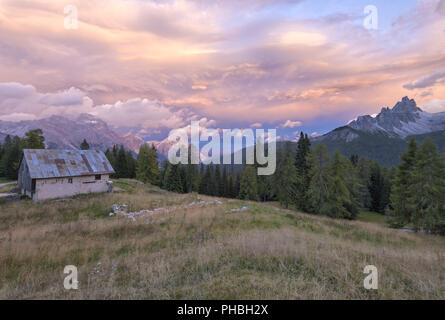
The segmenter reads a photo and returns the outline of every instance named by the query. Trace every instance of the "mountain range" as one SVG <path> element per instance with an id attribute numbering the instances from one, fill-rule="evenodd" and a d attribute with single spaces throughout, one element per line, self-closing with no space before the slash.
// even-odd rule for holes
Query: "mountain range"
<path id="1" fill-rule="evenodd" d="M 361 116 L 347 125 L 350 127 L 362 131 L 373 133 L 386 133 L 388 136 L 406 138 L 408 136 L 428 133 L 443 130 L 445 129 L 445 112 L 437 113 L 428 113 L 419 108 L 414 100 L 404 96 L 401 101 L 397 102 L 393 108 L 382 108 L 380 113 L 374 117 L 369 115 Z"/>
<path id="2" fill-rule="evenodd" d="M 106 122 L 90 114 L 82 114 L 76 117 L 60 116 L 53 116 L 37 120 L 28 120 L 16 122 L 0 121 L 0 140 L 3 141 L 6 135 L 23 137 L 27 131 L 40 128 L 43 132 L 47 148 L 54 149 L 78 149 L 85 138 L 92 149 L 106 150 L 116 144 L 123 145 L 128 149 L 138 153 L 140 147 L 144 142 L 142 139 L 130 133 L 125 135 L 121 135 L 110 129 Z"/>
<path id="3" fill-rule="evenodd" d="M 429 113 L 419 108 L 414 100 L 404 96 L 393 108 L 382 108 L 379 114 L 373 116 L 369 115 L 360 116 L 346 125 L 335 129 L 321 136 L 312 138 L 313 144 L 324 143 L 332 154 L 336 150 L 349 157 L 354 154 L 374 160 L 385 166 L 392 166 L 399 163 L 401 154 L 406 150 L 409 139 L 413 138 L 420 142 L 429 137 L 436 143 L 441 151 L 445 151 L 445 112 L 437 113 Z M 168 138 L 160 141 L 145 141 L 132 133 L 120 134 L 110 128 L 106 122 L 90 114 L 82 114 L 76 117 L 62 116 L 53 116 L 38 120 L 27 120 L 16 122 L 0 121 L 0 142 L 8 135 L 23 137 L 27 131 L 39 128 L 43 130 L 47 147 L 53 149 L 77 149 L 85 138 L 92 149 L 106 150 L 116 144 L 125 146 L 125 148 L 137 153 L 142 144 L 154 145 L 157 149 L 160 161 L 167 158 L 169 148 L 174 142 L 168 141 Z"/>
<path id="4" fill-rule="evenodd" d="M 321 136 L 313 138 L 313 144 L 322 142 L 327 145 L 331 153 L 337 150 L 346 156 L 354 154 L 372 159 L 383 165 L 388 166 L 397 165 L 400 161 L 400 155 L 406 150 L 408 141 L 413 138 L 420 142 L 429 136 L 439 147 L 441 151 L 445 151 L 445 112 L 437 113 L 429 113 L 419 108 L 414 100 L 404 96 L 402 100 L 396 103 L 393 108 L 382 108 L 379 114 L 374 116 L 368 115 L 360 116 L 345 126 L 337 128 L 330 132 Z"/>

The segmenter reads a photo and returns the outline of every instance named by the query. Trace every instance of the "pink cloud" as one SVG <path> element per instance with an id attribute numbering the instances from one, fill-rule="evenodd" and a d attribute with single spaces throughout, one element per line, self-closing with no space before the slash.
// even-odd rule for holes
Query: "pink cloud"
<path id="1" fill-rule="evenodd" d="M 434 99 L 445 99 L 445 90 L 441 71 L 445 62 L 445 43 L 436 40 L 443 38 L 445 26 L 443 1 L 420 1 L 414 9 L 402 15 L 384 32 L 372 33 L 353 23 L 355 17 L 340 13 L 318 18 L 304 19 L 280 19 L 266 18 L 257 12 L 277 1 L 193 1 L 171 0 L 163 2 L 107 0 L 70 1 L 79 8 L 79 30 L 63 29 L 63 11 L 66 1 L 54 0 L 4 0 L 0 9 L 0 78 L 1 116 L 15 118 L 84 111 L 96 113 L 115 125 L 132 124 L 156 128 L 180 126 L 190 117 L 194 116 L 234 123 L 284 123 L 289 119 L 298 119 L 306 124 L 316 118 L 344 114 L 351 118 L 363 113 L 375 113 L 382 105 L 390 105 L 411 91 L 429 87 L 428 95 L 414 91 L 420 105 Z"/>

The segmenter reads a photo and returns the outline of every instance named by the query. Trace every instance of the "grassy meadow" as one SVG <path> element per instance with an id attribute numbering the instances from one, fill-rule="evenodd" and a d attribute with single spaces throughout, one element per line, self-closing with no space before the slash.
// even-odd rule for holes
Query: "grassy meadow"
<path id="1" fill-rule="evenodd" d="M 266 204 L 245 201 L 222 199 L 220 205 L 189 206 L 191 202 L 215 200 L 214 198 L 193 194 L 184 195 L 169 193 L 149 185 L 141 185 L 131 181 L 116 182 L 122 193 L 79 196 L 72 199 L 34 203 L 30 200 L 0 203 L 0 299 L 445 299 L 445 238 L 391 229 L 385 226 L 384 218 L 366 212 L 358 217 L 363 221 L 336 220 L 282 209 L 272 203 Z M 135 222 L 121 215 L 109 216 L 112 205 L 126 203 L 132 212 L 144 209 L 168 208 L 169 212 L 137 217 Z M 379 290 L 367 290 L 363 288 L 364 266 L 372 264 L 379 270 Z M 76 265 L 79 272 L 79 290 L 66 290 L 63 286 L 65 265 Z M 230 211 L 247 205 L 247 211 Z"/>

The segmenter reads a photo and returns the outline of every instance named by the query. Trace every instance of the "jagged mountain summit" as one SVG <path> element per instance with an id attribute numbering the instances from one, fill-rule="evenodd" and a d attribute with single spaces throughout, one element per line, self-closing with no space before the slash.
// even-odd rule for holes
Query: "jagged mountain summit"
<path id="1" fill-rule="evenodd" d="M 27 131 L 39 128 L 43 130 L 47 147 L 51 149 L 78 149 L 85 138 L 92 149 L 106 150 L 116 144 L 123 145 L 128 149 L 137 152 L 144 141 L 140 138 L 131 134 L 121 135 L 115 132 L 109 128 L 106 122 L 90 114 L 82 114 L 77 117 L 59 116 L 53 116 L 37 120 L 27 120 L 16 122 L 4 121 L 0 121 L 0 138 L 6 135 L 23 137 Z"/>
<path id="2" fill-rule="evenodd" d="M 357 119 L 342 127 L 337 128 L 328 133 L 313 139 L 313 144 L 324 143 L 328 148 L 331 153 L 337 150 L 346 156 L 357 155 L 374 160 L 385 166 L 392 166 L 400 163 L 400 155 L 406 150 L 409 139 L 414 138 L 420 143 L 427 137 L 431 138 L 441 151 L 445 150 L 445 112 L 437 113 L 428 113 L 419 108 L 414 100 L 404 96 L 401 101 L 397 102 L 393 108 L 382 108 L 380 113 L 375 116 L 366 115 L 357 117 Z"/>
<path id="3" fill-rule="evenodd" d="M 382 108 L 380 113 L 374 117 L 370 116 L 371 115 L 360 116 L 355 120 L 349 123 L 348 126 L 357 130 L 368 132 L 384 132 L 391 136 L 396 136 L 404 138 L 410 135 L 424 134 L 445 129 L 445 112 L 437 113 L 428 113 L 419 108 L 414 100 L 404 96 L 392 109 L 388 108 Z"/>

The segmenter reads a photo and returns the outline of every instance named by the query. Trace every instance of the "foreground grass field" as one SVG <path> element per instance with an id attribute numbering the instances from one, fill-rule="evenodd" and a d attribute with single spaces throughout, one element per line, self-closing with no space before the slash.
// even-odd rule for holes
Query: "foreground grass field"
<path id="1" fill-rule="evenodd" d="M 380 223 L 371 222 L 334 220 L 281 209 L 272 205 L 232 200 L 221 200 L 223 204 L 189 205 L 193 202 L 213 199 L 198 195 L 181 195 L 165 192 L 152 186 L 136 185 L 130 181 L 116 183 L 125 192 L 110 194 L 84 196 L 64 201 L 51 201 L 40 203 L 25 201 L 0 204 L 0 299 L 268 299 L 445 299 L 445 242 L 444 238 L 389 229 Z M 112 205 L 126 203 L 132 212 L 144 209 L 168 208 L 169 212 L 137 217 L 135 222 L 121 215 L 108 216 Z M 364 266 L 372 264 L 379 270 L 379 289 L 370 291 L 363 288 Z M 65 265 L 76 265 L 79 271 L 79 290 L 66 290 L 63 286 Z M 230 211 L 247 205 L 247 211 Z"/>

